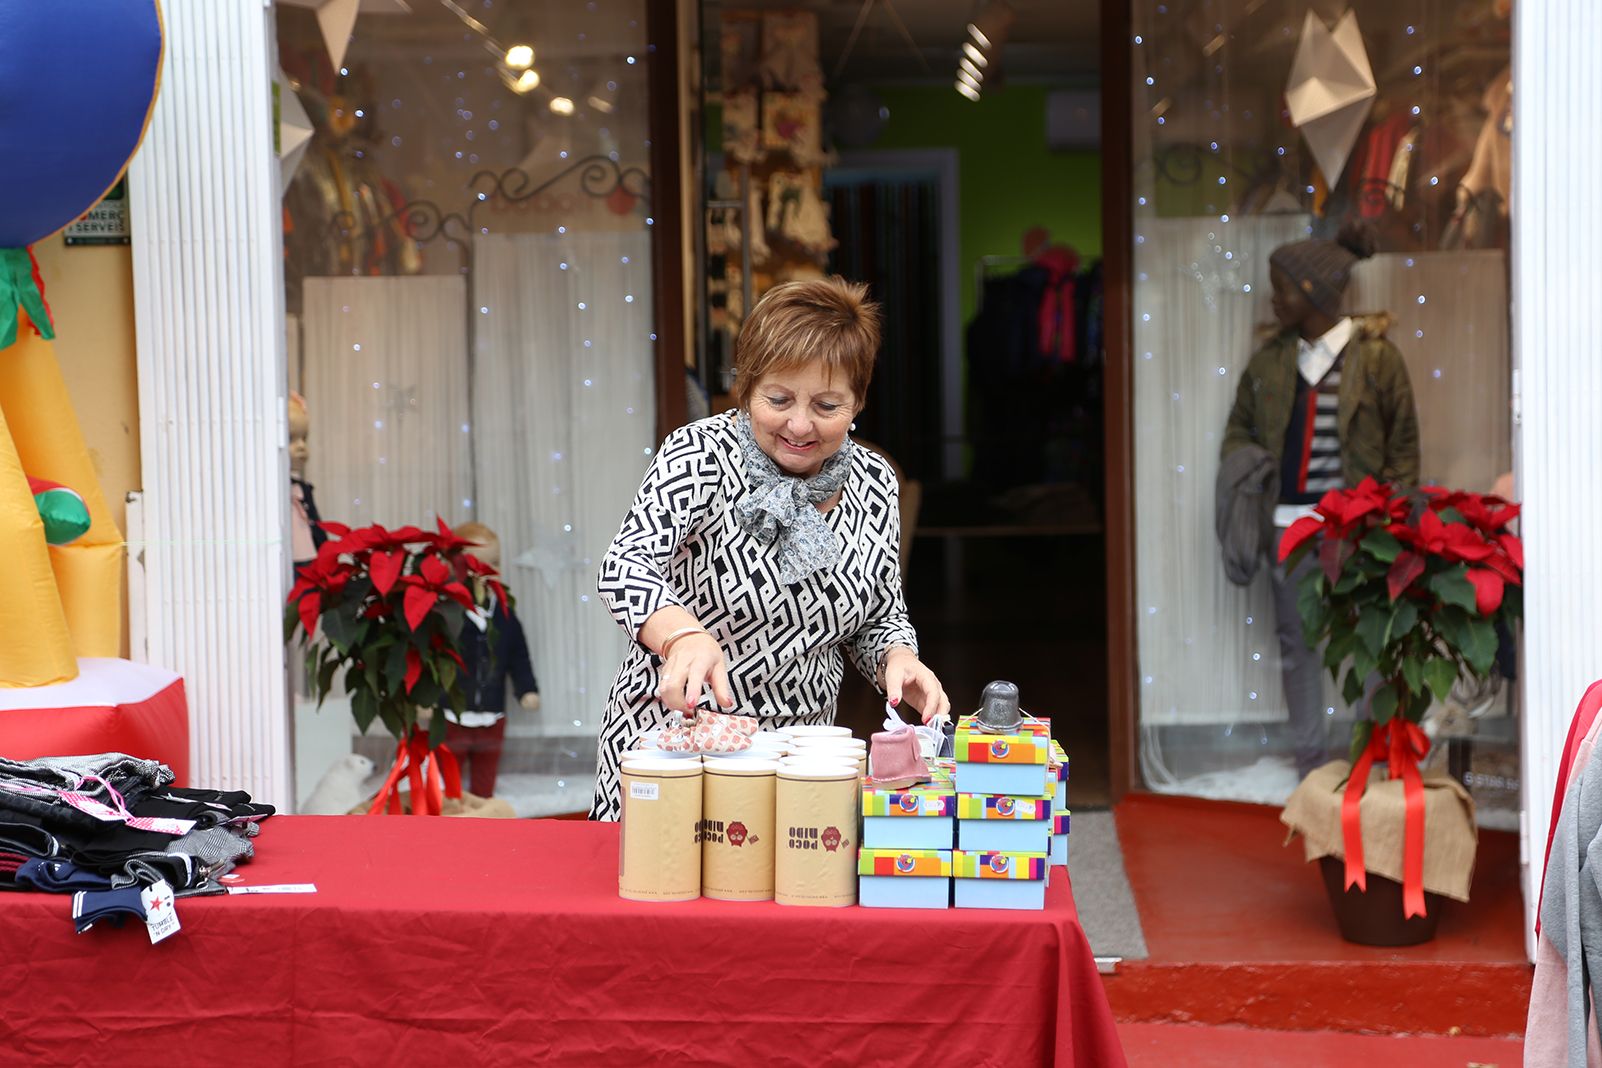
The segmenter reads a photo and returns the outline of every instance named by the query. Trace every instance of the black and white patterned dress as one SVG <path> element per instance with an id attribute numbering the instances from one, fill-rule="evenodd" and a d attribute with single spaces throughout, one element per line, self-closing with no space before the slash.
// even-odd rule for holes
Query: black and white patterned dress
<path id="1" fill-rule="evenodd" d="M 600 566 L 599 595 L 633 641 L 610 691 L 600 733 L 596 790 L 590 818 L 612 820 L 619 814 L 619 753 L 636 746 L 642 733 L 677 718 L 656 698 L 661 662 L 636 639 L 647 617 L 666 605 L 678 605 L 693 614 L 719 642 L 727 659 L 736 712 L 757 716 L 764 729 L 832 722 L 843 673 L 842 651 L 875 684 L 880 658 L 892 644 L 918 649 L 901 589 L 899 495 L 893 471 L 882 457 L 858 446 L 838 504 L 824 515 L 841 548 L 839 564 L 791 584 L 779 583 L 776 552 L 739 528 L 733 506 L 749 488 L 735 418 L 731 413 L 698 421 L 673 431 L 662 445 Z"/>

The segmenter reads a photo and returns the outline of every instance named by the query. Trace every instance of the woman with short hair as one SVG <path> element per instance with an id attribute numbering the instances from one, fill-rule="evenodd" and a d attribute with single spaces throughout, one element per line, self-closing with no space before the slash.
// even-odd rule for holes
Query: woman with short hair
<path id="1" fill-rule="evenodd" d="M 735 344 L 735 411 L 682 426 L 664 440 L 600 568 L 600 596 L 633 641 L 609 694 L 600 737 L 593 819 L 617 819 L 620 752 L 637 745 L 642 733 L 692 711 L 708 686 L 722 710 L 755 716 L 763 729 L 832 722 L 843 673 L 842 651 L 896 705 L 904 698 L 928 720 L 949 712 L 950 702 L 933 672 L 921 662 L 901 589 L 899 495 L 894 474 L 885 459 L 853 443 L 848 433 L 865 400 L 880 340 L 879 314 L 865 287 L 836 278 L 777 285 L 756 303 Z"/>

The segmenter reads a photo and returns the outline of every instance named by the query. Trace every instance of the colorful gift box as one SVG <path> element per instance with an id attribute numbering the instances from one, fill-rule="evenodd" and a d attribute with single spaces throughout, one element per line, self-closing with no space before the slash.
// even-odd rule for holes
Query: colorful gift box
<path id="1" fill-rule="evenodd" d="M 1005 795 L 1029 797 L 1052 793 L 1044 789 L 1046 768 L 1049 762 L 1050 726 L 1045 720 L 1026 720 L 1013 732 L 1002 734 L 985 733 L 977 728 L 977 716 L 970 715 L 959 718 L 955 734 L 955 786 L 960 793 Z"/>
<path id="2" fill-rule="evenodd" d="M 859 852 L 859 903 L 865 907 L 944 909 L 950 907 L 953 867 L 953 851 L 929 849 L 877 849 L 864 847 Z"/>
<path id="3" fill-rule="evenodd" d="M 1052 818 L 1053 824 L 1049 855 L 1051 865 L 1065 867 L 1067 863 L 1070 811 L 1065 809 L 1053 811 Z"/>
<path id="4" fill-rule="evenodd" d="M 908 788 L 896 789 L 866 785 L 862 787 L 863 845 L 870 849 L 950 850 L 954 844 L 954 817 L 957 796 L 949 783 L 936 781 Z"/>
<path id="5" fill-rule="evenodd" d="M 1050 798 L 960 793 L 956 795 L 957 818 L 957 844 L 965 851 L 1031 852 L 1047 852 L 1052 828 Z"/>
<path id="6" fill-rule="evenodd" d="M 1053 794 L 1054 806 L 1059 811 L 1067 809 L 1067 791 L 1069 776 L 1069 758 L 1058 741 L 1053 738 L 1050 742 L 1050 758 L 1048 762 L 1048 793 Z"/>
<path id="7" fill-rule="evenodd" d="M 1043 909 L 1048 856 L 1042 852 L 1004 852 L 970 851 L 958 849 L 952 855 L 955 906 L 961 908 Z"/>

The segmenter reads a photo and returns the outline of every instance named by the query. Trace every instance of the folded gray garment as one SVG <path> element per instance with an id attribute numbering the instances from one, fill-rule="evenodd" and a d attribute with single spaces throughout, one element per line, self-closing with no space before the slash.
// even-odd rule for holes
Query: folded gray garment
<path id="1" fill-rule="evenodd" d="M 209 868 L 251 859 L 254 853 L 253 845 L 245 838 L 226 827 L 214 827 L 203 829 L 195 829 L 169 843 L 166 852 L 171 853 L 185 853 L 196 857 Z"/>

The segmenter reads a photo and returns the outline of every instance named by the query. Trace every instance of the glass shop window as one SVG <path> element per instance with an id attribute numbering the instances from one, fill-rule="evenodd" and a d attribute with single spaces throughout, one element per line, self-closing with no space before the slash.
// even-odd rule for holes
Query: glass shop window
<path id="1" fill-rule="evenodd" d="M 595 570 L 655 446 L 645 10 L 643 0 L 551 4 L 524 0 L 413 0 L 408 4 L 362 3 L 346 48 L 309 8 L 278 6 L 286 312 L 291 388 L 304 401 L 308 454 L 298 471 L 321 517 L 357 527 L 481 523 L 498 536 L 500 567 L 526 638 L 540 701 L 536 712 L 522 707 L 518 680 L 469 703 L 505 713 L 494 792 L 523 816 L 581 811 L 590 803 L 600 713 L 626 641 L 595 595 Z M 337 759 L 355 749 L 387 769 L 396 744 L 377 726 L 358 738 L 347 702 L 331 699 L 318 713 L 301 678 L 295 712 L 298 794 L 303 800 Z M 491 793 L 475 761 L 463 755 L 464 785 L 477 794 Z M 473 744 L 495 745 L 493 726 Z"/>
<path id="2" fill-rule="evenodd" d="M 1510 5 L 1506 0 L 1313 0 L 1140 0 L 1133 19 L 1134 133 L 1133 363 L 1141 764 L 1147 785 L 1162 791 L 1270 803 L 1281 803 L 1298 782 L 1298 761 L 1345 756 L 1353 714 L 1314 650 L 1311 685 L 1305 667 L 1284 678 L 1277 628 L 1286 625 L 1266 560 L 1246 587 L 1227 579 L 1214 526 L 1220 446 L 1249 357 L 1276 329 L 1269 258 L 1277 247 L 1308 238 L 1335 238 L 1356 219 L 1376 243 L 1375 254 L 1353 266 L 1337 315 L 1349 316 L 1355 336 L 1387 336 L 1404 358 L 1418 425 L 1419 482 L 1454 489 L 1512 494 L 1508 264 L 1511 136 Z M 1499 674 L 1483 687 L 1460 685 L 1424 719 L 1435 742 L 1428 766 L 1447 764 L 1474 789 L 1484 824 L 1512 826 L 1519 806 L 1514 684 Z"/>

